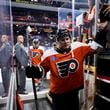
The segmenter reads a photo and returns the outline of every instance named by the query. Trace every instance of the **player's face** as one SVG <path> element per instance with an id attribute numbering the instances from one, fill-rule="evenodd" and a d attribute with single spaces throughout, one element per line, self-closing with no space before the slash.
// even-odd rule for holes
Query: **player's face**
<path id="1" fill-rule="evenodd" d="M 59 48 L 66 49 L 70 48 L 71 42 L 71 38 L 68 36 L 60 39 L 59 38 L 58 45 L 59 43 Z"/>

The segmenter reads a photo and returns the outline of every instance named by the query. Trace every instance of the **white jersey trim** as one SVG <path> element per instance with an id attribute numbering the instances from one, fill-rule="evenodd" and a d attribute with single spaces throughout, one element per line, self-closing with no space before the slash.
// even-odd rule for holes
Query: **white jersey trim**
<path id="1" fill-rule="evenodd" d="M 93 41 L 90 43 L 88 44 L 90 45 L 92 49 L 96 50 L 98 47 L 103 48 L 103 46 L 102 46 L 96 42 L 94 41 Z"/>
<path id="2" fill-rule="evenodd" d="M 95 51 L 98 47 L 103 48 L 103 46 L 102 46 L 96 42 L 94 41 L 92 41 L 92 42 L 88 44 L 80 42 L 76 42 L 78 41 L 74 42 L 71 44 L 72 49 L 74 49 L 78 48 L 82 46 L 90 46 L 92 50 L 93 48 Z"/>
<path id="3" fill-rule="evenodd" d="M 58 53 L 53 47 L 50 49 L 45 51 L 43 56 L 43 60 L 44 59 L 49 56 L 56 54 L 58 54 Z"/>

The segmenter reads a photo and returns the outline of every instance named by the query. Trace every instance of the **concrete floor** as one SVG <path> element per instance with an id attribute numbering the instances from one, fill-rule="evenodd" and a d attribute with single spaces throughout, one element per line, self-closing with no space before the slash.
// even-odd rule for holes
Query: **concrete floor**
<path id="1" fill-rule="evenodd" d="M 52 107 L 52 106 L 48 100 L 47 98 L 41 98 L 43 99 L 38 99 L 38 110 L 53 110 Z M 30 101 L 30 102 L 24 104 L 24 110 L 36 110 L 36 107 L 34 101 Z"/>
<path id="2" fill-rule="evenodd" d="M 30 79 L 26 78 L 26 90 L 27 90 L 29 94 L 27 95 L 21 95 L 22 99 L 24 102 L 24 110 L 36 110 L 36 108 L 34 100 L 33 88 L 32 83 L 32 79 Z M 41 93 L 39 97 L 41 98 L 38 98 L 38 106 L 39 110 L 52 110 L 51 104 L 49 103 L 46 97 L 47 96 L 44 96 L 46 92 L 44 93 L 43 94 L 43 98 Z M 50 80 L 48 79 L 45 79 L 41 80 L 39 87 L 39 89 L 37 89 L 37 93 L 40 92 L 44 91 L 49 88 L 50 82 Z M 7 100 L 7 97 L 4 98 L 0 97 L 0 106 L 0 110 L 6 110 L 5 105 L 6 104 L 1 104 L 1 102 L 5 101 L 4 102 L 8 101 Z M 0 96 L 2 95 L 4 90 L 3 87 L 1 77 L 0 78 Z M 84 100 L 84 93 L 79 92 L 81 93 L 80 96 L 80 102 L 82 103 Z M 81 108 L 81 110 L 86 110 L 83 108 L 83 104 Z M 93 78 L 91 77 L 90 79 L 92 80 Z M 90 86 L 90 88 L 91 88 L 93 87 Z M 81 91 L 84 92 L 84 90 Z M 94 84 L 90 84 L 92 85 Z M 93 90 L 89 89 L 91 90 L 91 91 Z M 90 95 L 91 97 L 91 94 Z M 3 101 L 2 100 L 3 98 Z M 29 101 L 26 101 L 27 100 Z"/>
<path id="3" fill-rule="evenodd" d="M 24 106 L 24 110 L 36 110 L 36 108 L 34 98 L 33 91 L 32 80 L 27 78 L 26 79 L 26 89 L 28 92 L 29 93 L 28 95 L 22 95 L 20 96 L 25 99 L 23 99 Z M 41 98 L 44 97 L 45 96 L 42 96 L 42 93 L 40 97 L 41 97 L 40 99 L 39 97 L 37 103 L 38 101 L 38 109 L 41 110 L 52 110 L 52 109 L 51 105 L 46 97 L 44 98 Z M 37 92 L 39 92 L 44 91 L 49 88 L 50 81 L 46 79 L 42 79 L 40 82 L 39 86 L 37 87 L 36 86 L 37 90 L 36 88 Z M 7 97 L 3 98 L 1 96 L 3 93 L 4 89 L 3 88 L 2 81 L 0 81 L 0 99 L 1 101 L 0 102 L 2 102 L 2 98 L 4 102 L 7 102 Z M 0 110 L 6 110 L 6 104 L 0 104 Z M 30 96 L 29 98 L 29 94 L 30 94 L 32 94 Z M 25 100 L 28 99 L 27 101 Z M 31 99 L 32 97 L 32 101 Z M 39 87 L 39 90 L 38 88 Z"/>

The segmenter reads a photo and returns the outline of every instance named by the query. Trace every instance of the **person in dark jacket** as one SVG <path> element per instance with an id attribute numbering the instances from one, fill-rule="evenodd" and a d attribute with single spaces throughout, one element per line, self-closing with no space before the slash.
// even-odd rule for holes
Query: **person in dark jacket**
<path id="1" fill-rule="evenodd" d="M 6 35 L 2 35 L 1 38 L 2 46 L 1 44 L 0 51 L 0 65 L 2 78 L 4 90 L 4 94 L 2 96 L 4 97 L 8 95 L 9 86 L 10 82 L 11 70 L 11 65 L 12 51 L 12 47 L 8 41 L 8 36 Z"/>
<path id="2" fill-rule="evenodd" d="M 96 34 L 96 36 L 95 40 L 99 41 L 97 40 L 101 37 L 103 40 L 102 41 L 104 42 L 100 42 L 103 47 L 106 48 L 110 48 L 110 12 L 109 8 L 110 6 L 106 4 L 104 4 L 101 9 L 99 15 L 98 23 L 97 24 L 98 28 L 99 28 Z"/>
<path id="3" fill-rule="evenodd" d="M 17 62 L 17 79 L 18 83 L 17 81 L 18 87 L 18 88 L 17 92 L 21 94 L 27 94 L 27 91 L 25 89 L 26 81 L 25 68 L 28 64 L 28 56 L 24 47 L 24 43 L 23 45 L 24 41 L 24 37 L 22 35 L 18 35 L 17 40 L 17 42 L 15 46 L 15 55 Z"/>

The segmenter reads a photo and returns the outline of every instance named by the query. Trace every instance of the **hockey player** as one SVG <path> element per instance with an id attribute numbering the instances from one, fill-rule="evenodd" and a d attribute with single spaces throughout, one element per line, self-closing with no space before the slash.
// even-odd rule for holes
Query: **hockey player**
<path id="1" fill-rule="evenodd" d="M 27 77 L 31 78 L 33 77 L 37 78 L 41 78 L 43 75 L 43 73 L 47 73 L 49 71 L 51 72 L 50 79 L 50 94 L 51 92 L 53 106 L 55 110 L 80 110 L 79 105 L 79 90 L 83 88 L 84 84 L 83 75 L 83 62 L 85 58 L 85 57 L 98 51 L 104 47 L 103 42 L 104 42 L 105 45 L 107 43 L 103 41 L 107 38 L 103 36 L 96 36 L 94 40 L 91 44 L 76 43 L 72 43 L 72 39 L 68 31 L 66 30 L 59 30 L 57 33 L 56 41 L 58 45 L 58 46 L 55 50 L 51 52 L 46 55 L 43 61 L 41 61 L 40 65 L 35 67 L 34 66 L 30 66 L 26 68 L 26 71 Z M 103 19 L 110 20 L 109 16 L 105 16 L 105 18 L 103 14 Z M 101 18 L 101 16 L 99 17 Z"/>
<path id="2" fill-rule="evenodd" d="M 30 48 L 30 58 L 32 62 L 33 65 L 35 66 L 39 64 L 41 62 L 43 54 L 43 50 L 39 48 L 39 43 L 40 43 L 39 39 L 34 39 L 32 43 L 33 46 L 31 50 Z"/>
<path id="3" fill-rule="evenodd" d="M 91 44 L 91 45 L 80 43 L 74 46 L 74 44 L 71 45 L 72 40 L 70 35 L 68 31 L 66 30 L 59 30 L 57 34 L 57 38 L 56 39 L 58 46 L 58 48 L 51 53 L 45 56 L 44 60 L 41 62 L 39 68 L 38 66 L 34 67 L 35 66 L 27 67 L 27 70 L 26 68 L 27 77 L 31 77 L 40 78 L 42 77 L 43 73 L 47 73 L 49 71 L 51 72 L 50 79 L 50 92 L 52 96 L 52 100 L 55 110 L 79 110 L 79 98 L 78 96 L 79 90 L 83 88 L 83 62 L 86 56 L 90 54 L 93 54 L 99 47 L 101 48 L 103 47 L 99 44 L 93 41 Z M 97 42 L 102 41 L 99 38 Z"/>

